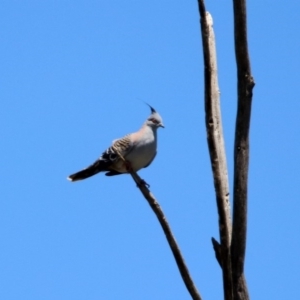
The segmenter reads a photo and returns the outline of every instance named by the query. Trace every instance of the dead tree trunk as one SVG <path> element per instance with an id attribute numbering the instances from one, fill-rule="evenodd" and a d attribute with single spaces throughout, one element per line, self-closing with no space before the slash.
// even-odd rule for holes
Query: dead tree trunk
<path id="1" fill-rule="evenodd" d="M 219 219 L 220 244 L 212 237 L 213 246 L 217 260 L 221 267 L 223 276 L 224 300 L 248 300 L 249 296 L 244 273 L 244 265 L 246 244 L 247 214 L 247 196 L 249 153 L 249 133 L 252 97 L 252 90 L 254 86 L 254 81 L 251 73 L 247 42 L 246 9 L 246 0 L 233 0 L 234 8 L 234 22 L 235 46 L 237 69 L 238 105 L 235 134 L 234 161 L 233 216 L 233 223 L 231 222 L 230 213 L 229 190 L 224 142 L 220 106 L 215 41 L 212 17 L 205 9 L 204 0 L 198 0 L 198 4 L 201 21 L 201 27 L 204 61 L 205 95 L 205 103 L 207 138 L 214 180 Z"/>

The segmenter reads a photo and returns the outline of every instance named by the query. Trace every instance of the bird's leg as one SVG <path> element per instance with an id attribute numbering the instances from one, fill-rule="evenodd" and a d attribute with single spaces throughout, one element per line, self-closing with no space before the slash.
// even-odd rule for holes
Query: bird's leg
<path id="1" fill-rule="evenodd" d="M 127 171 L 130 173 L 133 171 L 132 167 L 130 162 L 125 160 L 124 163 Z"/>
<path id="2" fill-rule="evenodd" d="M 150 186 L 144 179 L 140 179 L 142 180 L 136 185 L 139 186 L 143 185 L 149 189 L 150 187 Z"/>
<path id="3" fill-rule="evenodd" d="M 131 164 L 129 161 L 125 160 L 125 159 L 115 148 L 115 150 L 117 154 L 122 160 L 123 161 L 126 168 L 127 172 L 132 173 L 133 171 Z M 137 183 L 137 185 L 139 188 L 142 184 L 143 185 L 147 188 L 150 188 L 150 186 L 145 180 L 141 179 L 139 183 Z"/>

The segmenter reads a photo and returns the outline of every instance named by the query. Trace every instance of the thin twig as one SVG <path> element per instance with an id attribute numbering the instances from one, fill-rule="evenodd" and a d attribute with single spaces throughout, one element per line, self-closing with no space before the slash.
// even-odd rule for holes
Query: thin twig
<path id="1" fill-rule="evenodd" d="M 172 252 L 181 275 L 184 282 L 193 300 L 200 300 L 202 299 L 191 277 L 188 269 L 185 262 L 178 245 L 173 234 L 165 216 L 159 204 L 152 193 L 149 190 L 146 185 L 144 180 L 142 180 L 136 172 L 129 168 L 129 172 L 135 182 L 146 200 L 147 200 L 149 204 L 156 216 L 164 232 Z M 116 148 L 114 148 L 117 154 L 126 165 L 127 163 L 123 156 L 118 152 Z"/>
<path id="2" fill-rule="evenodd" d="M 225 150 L 220 107 L 219 90 L 217 72 L 217 64 L 215 40 L 213 28 L 213 23 L 211 15 L 205 10 L 204 0 L 198 0 L 199 11 L 201 18 L 201 26 L 204 61 L 205 93 L 205 104 L 206 120 L 207 139 L 214 180 L 219 219 L 219 231 L 221 243 L 220 244 L 213 238 L 213 244 L 216 257 L 222 269 L 223 275 L 224 298 L 227 300 L 233 300 L 233 294 L 230 253 L 231 237 L 231 222 L 230 213 L 229 190 L 228 175 Z"/>
<path id="3" fill-rule="evenodd" d="M 244 275 L 244 265 L 246 245 L 247 223 L 247 196 L 248 176 L 249 154 L 249 132 L 251 112 L 252 92 L 254 85 L 254 80 L 251 74 L 251 70 L 248 51 L 247 34 L 246 5 L 246 0 L 233 0 L 234 14 L 235 51 L 236 55 L 238 84 L 238 104 L 235 137 L 234 160 L 234 192 L 233 197 L 234 201 L 233 208 L 233 225 L 231 250 L 232 270 L 234 289 L 234 300 L 247 300 L 249 297 L 246 281 Z"/>

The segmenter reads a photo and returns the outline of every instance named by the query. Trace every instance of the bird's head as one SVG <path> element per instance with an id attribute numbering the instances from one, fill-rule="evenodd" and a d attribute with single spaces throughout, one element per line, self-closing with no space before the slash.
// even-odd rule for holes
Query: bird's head
<path id="1" fill-rule="evenodd" d="M 151 114 L 148 118 L 146 122 L 147 125 L 152 127 L 156 129 L 160 127 L 164 128 L 164 126 L 163 121 L 161 117 L 155 110 L 155 109 L 148 104 L 146 103 L 150 108 L 151 110 Z"/>

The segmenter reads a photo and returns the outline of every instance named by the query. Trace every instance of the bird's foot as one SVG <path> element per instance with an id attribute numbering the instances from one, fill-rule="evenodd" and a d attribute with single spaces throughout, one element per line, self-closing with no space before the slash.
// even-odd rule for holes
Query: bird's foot
<path id="1" fill-rule="evenodd" d="M 145 180 L 141 179 L 141 181 L 136 185 L 139 187 L 143 185 L 147 188 L 148 188 L 149 190 L 150 186 Z"/>

